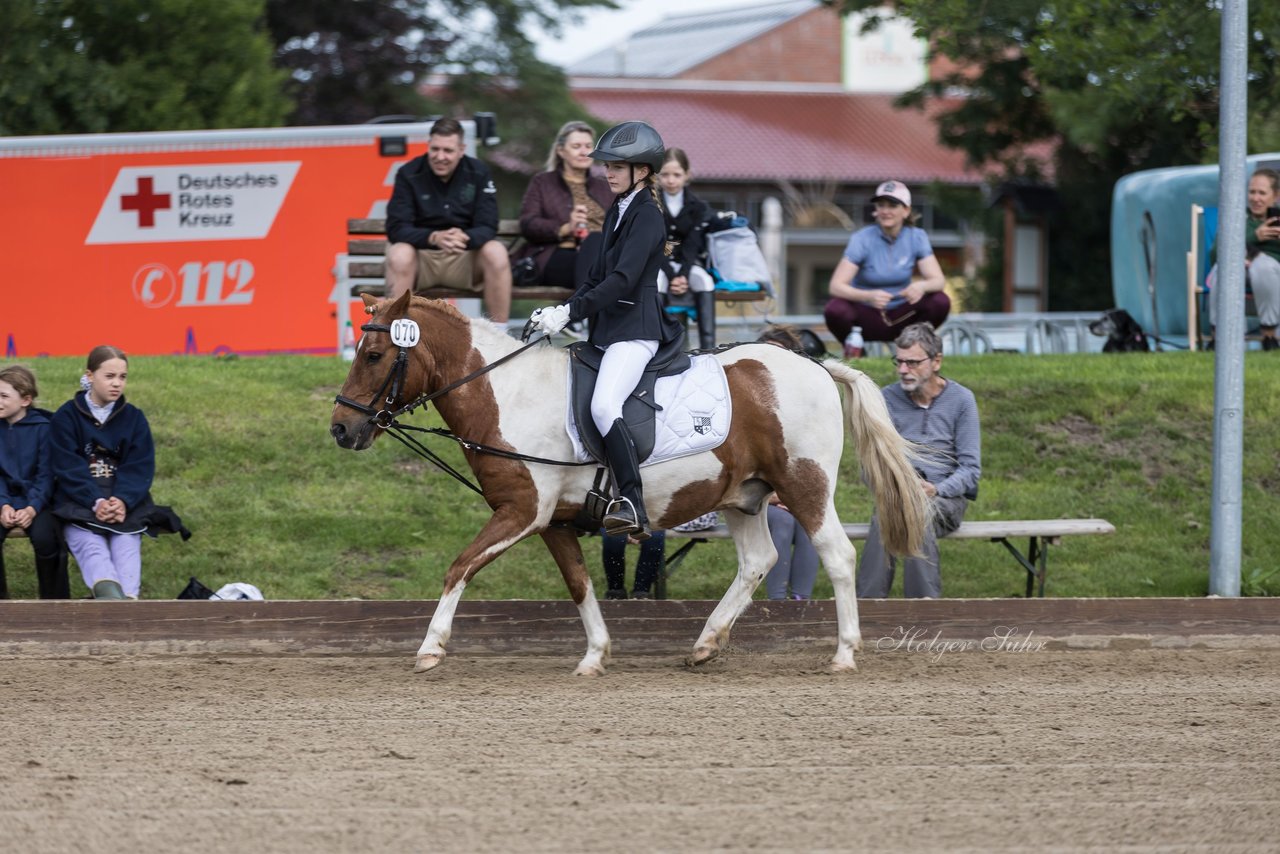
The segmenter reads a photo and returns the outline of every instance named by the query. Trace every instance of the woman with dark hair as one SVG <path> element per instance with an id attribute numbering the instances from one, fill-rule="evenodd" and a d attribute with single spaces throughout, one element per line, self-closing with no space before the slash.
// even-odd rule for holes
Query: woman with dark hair
<path id="1" fill-rule="evenodd" d="M 692 178 L 686 153 L 681 148 L 667 148 L 664 162 L 657 178 L 662 191 L 662 198 L 666 219 L 668 242 L 673 252 L 664 262 L 658 280 L 658 290 L 666 296 L 666 305 L 690 307 L 695 311 L 700 348 L 706 350 L 716 347 L 715 298 L 715 281 L 706 269 L 706 225 L 712 214 L 709 206 L 688 190 L 687 185 Z"/>
<path id="2" fill-rule="evenodd" d="M 1277 327 L 1280 323 L 1280 217 L 1275 216 L 1277 202 L 1280 197 L 1280 172 L 1269 168 L 1258 168 L 1251 177 L 1248 186 L 1245 241 L 1248 284 L 1253 293 L 1258 314 L 1262 349 L 1268 351 L 1280 350 L 1280 342 L 1277 338 Z M 1217 298 L 1218 289 L 1213 288 L 1209 301 L 1211 329 L 1216 332 Z M 1216 262 L 1210 275 L 1213 280 L 1217 278 Z M 1214 344 L 1212 335 L 1206 347 L 1213 350 Z M 1213 254 L 1216 259 L 1216 245 Z"/>
<path id="3" fill-rule="evenodd" d="M 911 192 L 902 182 L 888 181 L 879 185 L 872 199 L 876 224 L 861 229 L 852 235 L 830 280 L 830 299 L 823 311 L 829 330 L 842 343 L 855 327 L 860 327 L 865 341 L 890 342 L 908 325 L 925 321 L 939 328 L 949 314 L 951 303 L 944 291 L 945 279 L 925 231 L 911 224 Z"/>
<path id="4" fill-rule="evenodd" d="M 522 253 L 523 258 L 530 259 L 534 267 L 533 283 L 577 288 L 582 284 L 598 246 L 605 213 L 614 198 L 604 177 L 591 173 L 594 130 L 584 122 L 571 121 L 562 126 L 549 152 L 545 171 L 533 177 L 524 196 L 519 219 L 521 232 L 527 243 Z"/>

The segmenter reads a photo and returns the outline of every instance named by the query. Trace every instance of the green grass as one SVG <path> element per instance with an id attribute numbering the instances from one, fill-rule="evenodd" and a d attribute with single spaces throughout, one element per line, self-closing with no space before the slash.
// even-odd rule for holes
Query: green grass
<path id="1" fill-rule="evenodd" d="M 147 412 L 158 444 L 155 500 L 175 507 L 196 535 L 188 543 L 166 536 L 144 545 L 144 598 L 172 598 L 193 575 L 212 588 L 233 580 L 257 584 L 268 598 L 435 598 L 449 563 L 479 529 L 489 513 L 480 498 L 387 438 L 365 453 L 339 450 L 327 434 L 333 398 L 345 375 L 345 364 L 326 358 L 134 357 L 128 397 Z M 1117 525 L 1115 536 L 1068 538 L 1050 551 L 1048 596 L 1200 596 L 1208 591 L 1214 363 L 1210 354 L 1176 354 L 1045 356 L 996 355 L 948 358 L 944 373 L 974 389 L 982 414 L 984 469 L 980 500 L 969 507 L 969 520 L 1102 516 Z M 1243 492 L 1243 570 L 1248 594 L 1280 593 L 1276 554 L 1280 554 L 1280 358 L 1259 352 L 1246 356 L 1245 465 Z M 1026 577 L 1001 546 L 979 540 L 942 543 L 945 594 L 957 597 L 1021 596 Z M 567 596 L 558 572 L 538 538 L 520 544 L 477 575 L 468 597 L 541 599 Z M 699 545 L 670 582 L 671 597 L 718 598 L 733 577 L 735 561 L 731 542 Z M 54 409 L 70 395 L 83 362 L 78 359 L 36 359 L 43 406 Z M 871 504 L 847 452 L 837 502 L 844 521 L 864 521 Z M 12 597 L 36 595 L 30 547 L 18 540 L 5 548 Z M 597 542 L 588 539 L 583 546 L 597 586 L 603 586 Z M 893 378 L 887 358 L 861 364 L 879 383 Z M 432 448 L 461 468 L 461 455 L 451 443 L 432 439 Z M 73 596 L 86 593 L 73 566 Z M 830 596 L 830 585 L 822 575 L 816 595 Z"/>

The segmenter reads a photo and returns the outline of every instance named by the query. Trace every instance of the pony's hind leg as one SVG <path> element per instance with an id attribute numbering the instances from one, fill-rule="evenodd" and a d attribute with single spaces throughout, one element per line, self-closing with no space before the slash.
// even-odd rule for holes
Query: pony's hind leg
<path id="1" fill-rule="evenodd" d="M 853 653 L 860 649 L 862 644 L 854 582 L 854 572 L 856 564 L 856 552 L 837 516 L 833 501 L 827 508 L 821 526 L 815 531 L 809 530 L 810 538 L 832 582 L 837 613 L 838 639 L 837 651 L 832 660 L 832 670 L 836 672 L 857 670 Z"/>
<path id="2" fill-rule="evenodd" d="M 730 508 L 724 511 L 725 519 L 735 542 L 738 556 L 738 572 L 733 582 L 707 621 L 691 655 L 686 660 L 686 664 L 693 666 L 704 664 L 719 656 L 727 644 L 732 625 L 750 603 L 753 593 L 777 559 L 777 553 L 769 534 L 766 513 L 762 511 L 754 517 Z"/>
<path id="3" fill-rule="evenodd" d="M 610 658 L 610 638 L 591 584 L 590 577 L 585 565 L 581 548 L 575 533 L 565 528 L 553 528 L 543 532 L 541 536 L 556 562 L 574 601 L 578 607 L 587 637 L 587 651 L 574 671 L 575 675 L 599 676 L 604 674 L 606 665 Z"/>

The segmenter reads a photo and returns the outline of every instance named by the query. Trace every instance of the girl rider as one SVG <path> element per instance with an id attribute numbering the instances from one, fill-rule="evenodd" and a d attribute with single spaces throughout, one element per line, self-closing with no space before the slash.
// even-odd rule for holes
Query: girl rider
<path id="1" fill-rule="evenodd" d="M 572 321 L 590 320 L 589 342 L 604 351 L 591 405 L 592 418 L 603 438 L 607 460 L 619 496 L 608 507 L 603 522 L 607 534 L 628 534 L 638 541 L 649 538 L 638 459 L 631 433 L 622 418 L 622 405 L 637 386 L 646 367 L 660 345 L 683 337 L 683 328 L 664 312 L 657 286 L 657 275 L 663 261 L 666 232 L 665 218 L 654 187 L 654 176 L 663 164 L 665 149 L 657 130 L 643 122 L 629 121 L 615 126 L 602 135 L 590 156 L 605 164 L 607 182 L 617 196 L 604 221 L 602 246 L 585 282 L 566 304 L 535 311 L 530 320 L 539 331 L 554 335 Z"/>

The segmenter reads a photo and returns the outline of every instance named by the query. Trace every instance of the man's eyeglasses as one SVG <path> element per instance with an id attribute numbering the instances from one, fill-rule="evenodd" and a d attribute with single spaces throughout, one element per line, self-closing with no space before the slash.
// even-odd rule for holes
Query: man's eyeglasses
<path id="1" fill-rule="evenodd" d="M 916 359 L 900 359 L 895 357 L 891 360 L 896 367 L 905 366 L 913 370 L 922 364 L 933 360 L 932 358 Z"/>

